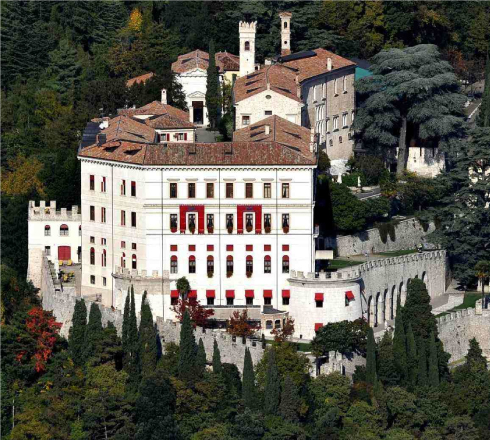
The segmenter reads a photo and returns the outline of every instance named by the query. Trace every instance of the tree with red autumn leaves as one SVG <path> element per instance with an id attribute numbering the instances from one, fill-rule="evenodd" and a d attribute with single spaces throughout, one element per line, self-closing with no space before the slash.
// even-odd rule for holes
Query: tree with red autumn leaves
<path id="1" fill-rule="evenodd" d="M 275 342 L 279 342 L 279 343 L 287 341 L 294 333 L 294 319 L 290 317 L 288 317 L 284 322 L 282 328 L 274 329 L 270 333 L 275 336 L 274 337 Z"/>
<path id="2" fill-rule="evenodd" d="M 203 307 L 197 299 L 193 298 L 179 298 L 178 302 L 172 309 L 176 314 L 180 322 L 182 323 L 185 312 L 188 311 L 190 317 L 194 328 L 197 326 L 202 327 L 206 326 L 209 318 L 214 315 L 214 311 L 215 310 Z"/>
<path id="3" fill-rule="evenodd" d="M 258 329 L 258 327 L 250 324 L 247 309 L 244 309 L 241 313 L 238 311 L 234 311 L 228 322 L 227 328 L 227 332 L 234 336 L 241 337 L 248 337 L 253 336 Z"/>

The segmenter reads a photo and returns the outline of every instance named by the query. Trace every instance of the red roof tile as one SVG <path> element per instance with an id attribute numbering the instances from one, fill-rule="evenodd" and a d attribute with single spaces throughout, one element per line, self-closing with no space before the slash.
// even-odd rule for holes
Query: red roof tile
<path id="1" fill-rule="evenodd" d="M 278 64 L 265 67 L 248 75 L 238 78 L 235 83 L 234 90 L 234 101 L 239 102 L 249 97 L 269 89 L 299 102 L 302 102 L 298 95 L 298 85 L 296 81 L 296 73 L 284 66 Z"/>
<path id="2" fill-rule="evenodd" d="M 199 68 L 203 70 L 207 70 L 209 63 L 209 53 L 200 50 L 196 50 L 183 55 L 180 55 L 176 61 L 172 64 L 172 71 L 176 73 L 182 73 Z M 221 72 L 230 71 L 239 71 L 239 57 L 227 52 L 219 52 L 215 54 L 216 65 Z"/>
<path id="3" fill-rule="evenodd" d="M 149 118 L 144 121 L 149 126 L 155 129 L 163 129 L 184 128 L 196 128 L 190 121 L 179 119 L 181 118 L 176 118 L 168 114 L 164 114 L 166 115 L 161 115 Z"/>
<path id="4" fill-rule="evenodd" d="M 144 83 L 148 80 L 154 76 L 154 73 L 150 72 L 130 79 L 126 81 L 126 86 L 129 87 L 133 86 L 136 82 L 138 84 L 140 83 Z"/>
<path id="5" fill-rule="evenodd" d="M 143 165 L 168 165 L 173 166 L 220 165 L 226 166 L 231 165 L 287 165 L 298 166 L 303 165 L 310 166 L 316 164 L 316 158 L 312 153 L 304 154 L 296 149 L 285 146 L 275 142 L 243 142 L 221 143 L 193 143 L 143 144 L 145 143 L 112 141 L 102 145 L 95 145 L 87 147 L 78 154 L 80 158 L 91 158 Z"/>
<path id="6" fill-rule="evenodd" d="M 118 115 L 124 115 L 132 117 L 138 115 L 163 115 L 167 114 L 175 118 L 181 119 L 184 121 L 189 121 L 189 113 L 174 107 L 167 104 L 163 104 L 159 101 L 154 101 L 150 103 L 138 108 L 118 109 Z"/>
<path id="7" fill-rule="evenodd" d="M 260 121 L 245 128 L 238 130 L 233 133 L 233 142 L 269 142 L 274 141 L 284 145 L 296 148 L 305 154 L 309 154 L 309 147 L 311 135 L 310 129 L 298 125 L 278 116 L 274 115 Z M 266 134 L 266 126 L 269 126 L 269 134 Z"/>
<path id="8" fill-rule="evenodd" d="M 100 132 L 106 135 L 106 140 L 110 141 L 115 139 L 139 142 L 154 142 L 155 138 L 155 130 L 144 123 L 144 121 L 138 121 L 122 115 L 109 120 L 109 126 Z"/>

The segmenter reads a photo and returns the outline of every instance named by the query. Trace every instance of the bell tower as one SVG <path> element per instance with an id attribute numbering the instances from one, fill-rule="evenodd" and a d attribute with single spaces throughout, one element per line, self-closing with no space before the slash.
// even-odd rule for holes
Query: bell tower
<path id="1" fill-rule="evenodd" d="M 239 30 L 240 48 L 239 52 L 240 58 L 240 69 L 239 73 L 240 77 L 245 76 L 255 71 L 255 49 L 256 27 L 257 22 L 249 22 L 240 21 L 239 26 Z"/>
<path id="2" fill-rule="evenodd" d="M 283 56 L 291 54 L 290 43 L 290 22 L 292 14 L 288 12 L 279 12 L 279 16 L 281 20 L 281 55 Z"/>

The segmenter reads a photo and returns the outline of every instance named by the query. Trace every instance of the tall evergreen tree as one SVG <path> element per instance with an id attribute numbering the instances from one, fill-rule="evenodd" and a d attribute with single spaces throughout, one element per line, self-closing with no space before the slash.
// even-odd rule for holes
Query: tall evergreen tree
<path id="1" fill-rule="evenodd" d="M 219 82 L 218 71 L 215 59 L 215 49 L 214 42 L 212 39 L 209 44 L 209 62 L 207 72 L 206 106 L 208 111 L 208 115 L 211 128 L 215 129 L 217 126 L 218 115 L 220 103 L 219 92 Z"/>
<path id="2" fill-rule="evenodd" d="M 374 333 L 372 327 L 370 327 L 367 334 L 367 342 L 366 365 L 366 381 L 371 384 L 374 385 L 377 379 L 376 366 L 376 343 L 374 337 Z"/>
<path id="3" fill-rule="evenodd" d="M 478 371 L 486 371 L 487 365 L 487 359 L 483 356 L 482 351 L 478 342 L 474 337 L 469 342 L 470 346 L 466 358 L 465 367 L 468 369 Z"/>
<path id="4" fill-rule="evenodd" d="M 127 296 L 126 297 L 123 315 L 122 334 L 122 348 L 125 353 L 128 348 L 128 340 L 130 321 L 130 288 L 128 288 Z"/>
<path id="5" fill-rule="evenodd" d="M 91 304 L 89 316 L 88 323 L 86 327 L 85 346 L 85 355 L 87 360 L 93 356 L 98 356 L 101 354 L 97 352 L 101 349 L 99 345 L 102 338 L 103 330 L 102 321 L 102 317 L 100 309 L 98 305 L 95 302 Z"/>
<path id="6" fill-rule="evenodd" d="M 267 371 L 264 392 L 264 412 L 268 415 L 278 415 L 281 395 L 281 387 L 278 369 L 276 362 L 276 356 L 274 348 L 270 348 L 267 352 Z"/>
<path id="7" fill-rule="evenodd" d="M 256 389 L 255 388 L 255 376 L 252 359 L 250 352 L 247 347 L 245 351 L 244 362 L 243 374 L 242 381 L 242 396 L 245 408 L 253 409 L 255 406 Z"/>
<path id="8" fill-rule="evenodd" d="M 196 371 L 201 378 L 205 371 L 206 367 L 206 354 L 203 342 L 201 338 L 200 337 L 197 350 L 196 361 Z"/>
<path id="9" fill-rule="evenodd" d="M 127 343 L 127 348 L 124 354 L 124 367 L 129 377 L 130 389 L 134 392 L 136 392 L 140 377 L 140 366 L 138 357 L 139 347 L 139 340 L 136 313 L 136 309 L 134 293 L 134 287 L 131 285 L 131 297 L 128 332 Z"/>
<path id="10" fill-rule="evenodd" d="M 382 339 L 379 344 L 377 352 L 378 353 L 377 360 L 377 377 L 384 384 L 390 386 L 397 385 L 400 380 L 400 376 L 396 367 L 396 360 L 394 354 L 394 341 L 391 332 L 386 331 L 384 334 Z"/>
<path id="11" fill-rule="evenodd" d="M 185 381 L 191 381 L 195 379 L 196 363 L 196 345 L 194 333 L 189 314 L 186 310 L 181 326 L 180 337 L 180 345 L 178 365 L 178 374 L 179 378 Z"/>
<path id="12" fill-rule="evenodd" d="M 281 400 L 279 409 L 279 413 L 282 418 L 288 422 L 295 423 L 299 423 L 299 412 L 301 405 L 301 400 L 299 396 L 298 388 L 292 379 L 288 374 L 284 380 L 281 396 Z"/>
<path id="13" fill-rule="evenodd" d="M 142 374 L 147 375 L 153 372 L 155 369 L 157 361 L 158 350 L 157 341 L 157 334 L 153 320 L 152 311 L 147 299 L 147 292 L 145 291 L 142 299 L 141 310 L 141 316 L 139 332 L 139 358 Z"/>
<path id="14" fill-rule="evenodd" d="M 219 374 L 222 372 L 222 367 L 220 351 L 216 340 L 214 340 L 213 349 L 213 356 L 212 360 L 213 370 L 214 373 Z"/>
<path id="15" fill-rule="evenodd" d="M 393 351 L 395 366 L 399 377 L 402 383 L 406 383 L 408 374 L 406 346 L 406 337 L 403 317 L 403 313 L 401 305 L 401 295 L 399 295 L 397 299 L 397 305 L 395 321 L 395 327 L 393 341 Z"/>
<path id="16" fill-rule="evenodd" d="M 431 333 L 429 341 L 429 351 L 428 374 L 428 384 L 435 387 L 439 385 L 439 368 L 437 354 L 437 348 L 435 340 L 434 333 Z"/>
<path id="17" fill-rule="evenodd" d="M 437 326 L 435 317 L 432 313 L 432 308 L 430 304 L 430 298 L 425 283 L 418 278 L 416 278 L 411 280 L 407 287 L 407 298 L 404 306 L 402 310 L 404 320 L 406 325 L 411 324 L 414 335 L 417 338 L 421 337 L 425 340 L 429 338 L 431 332 L 437 333 Z"/>
<path id="18" fill-rule="evenodd" d="M 490 127 L 490 61 L 489 52 L 487 51 L 486 63 L 485 70 L 485 82 L 480 111 L 478 118 L 478 125 L 482 127 Z"/>
<path id="19" fill-rule="evenodd" d="M 416 347 L 415 338 L 413 333 L 411 324 L 409 322 L 406 336 L 407 342 L 407 358 L 408 378 L 408 382 L 407 382 L 410 387 L 414 387 L 417 382 L 417 371 L 418 367 L 417 358 L 417 352 Z"/>
<path id="20" fill-rule="evenodd" d="M 419 336 L 418 341 L 418 361 L 417 384 L 419 386 L 424 386 L 428 385 L 427 365 L 426 346 L 425 340 Z"/>
<path id="21" fill-rule="evenodd" d="M 84 299 L 77 301 L 75 305 L 72 321 L 72 326 L 69 332 L 69 347 L 72 358 L 75 365 L 80 366 L 84 364 L 85 360 L 85 344 L 87 321 L 87 310 Z"/>

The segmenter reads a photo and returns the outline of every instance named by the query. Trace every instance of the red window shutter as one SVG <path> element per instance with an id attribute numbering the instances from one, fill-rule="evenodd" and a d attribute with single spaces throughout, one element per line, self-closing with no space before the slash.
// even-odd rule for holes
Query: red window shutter
<path id="1" fill-rule="evenodd" d="M 213 290 L 206 290 L 206 298 L 215 298 L 215 291 Z"/>
<path id="2" fill-rule="evenodd" d="M 282 251 L 289 251 L 289 245 L 282 245 Z"/>
<path id="3" fill-rule="evenodd" d="M 315 301 L 324 301 L 324 294 L 322 293 L 315 293 Z"/>
<path id="4" fill-rule="evenodd" d="M 346 298 L 350 301 L 355 299 L 355 297 L 352 291 L 346 291 Z"/>
<path id="5" fill-rule="evenodd" d="M 271 251 L 271 245 L 264 245 L 264 251 Z"/>
<path id="6" fill-rule="evenodd" d="M 249 252 L 249 251 L 253 251 L 253 245 L 246 245 L 246 251 Z"/>
<path id="7" fill-rule="evenodd" d="M 315 323 L 315 332 L 317 332 L 323 327 L 323 323 Z"/>
<path id="8" fill-rule="evenodd" d="M 171 298 L 179 298 L 179 291 L 177 290 L 171 290 Z"/>
<path id="9" fill-rule="evenodd" d="M 179 209 L 180 209 L 180 231 L 181 233 L 185 233 L 186 229 L 186 218 L 187 206 L 183 206 L 181 205 Z"/>
<path id="10" fill-rule="evenodd" d="M 176 245 L 171 245 L 170 247 L 170 251 L 174 252 L 178 250 L 178 246 Z"/>
<path id="11" fill-rule="evenodd" d="M 177 261 L 177 256 L 173 255 L 172 257 L 171 255 L 171 261 Z"/>
<path id="12" fill-rule="evenodd" d="M 282 290 L 282 297 L 285 298 L 290 298 L 290 290 Z"/>
<path id="13" fill-rule="evenodd" d="M 248 298 L 254 298 L 254 290 L 245 290 L 245 297 Z"/>
<path id="14" fill-rule="evenodd" d="M 255 233 L 257 234 L 261 234 L 262 230 L 262 206 L 260 205 L 256 206 L 254 206 L 255 218 Z"/>
<path id="15" fill-rule="evenodd" d="M 189 246 L 188 250 L 190 251 L 194 251 L 196 250 L 196 246 L 194 245 L 189 245 Z"/>
<path id="16" fill-rule="evenodd" d="M 245 210 L 245 206 L 241 205 L 238 205 L 237 208 L 237 233 L 239 234 L 243 234 L 243 219 Z"/>
<path id="17" fill-rule="evenodd" d="M 184 140 L 187 140 L 187 133 L 184 133 Z"/>
<path id="18" fill-rule="evenodd" d="M 263 297 L 266 298 L 272 298 L 272 290 L 264 290 L 263 293 Z"/>
<path id="19" fill-rule="evenodd" d="M 171 141 L 170 140 L 170 134 L 168 133 L 167 132 L 166 137 L 167 142 Z"/>
<path id="20" fill-rule="evenodd" d="M 214 251 L 214 245 L 207 245 L 207 251 Z"/>
<path id="21" fill-rule="evenodd" d="M 190 290 L 188 294 L 188 298 L 197 298 L 197 290 Z"/>
<path id="22" fill-rule="evenodd" d="M 234 290 L 226 290 L 226 298 L 235 298 L 235 294 Z"/>
<path id="23" fill-rule="evenodd" d="M 233 245 L 227 245 L 226 247 L 226 251 L 233 251 Z"/>

